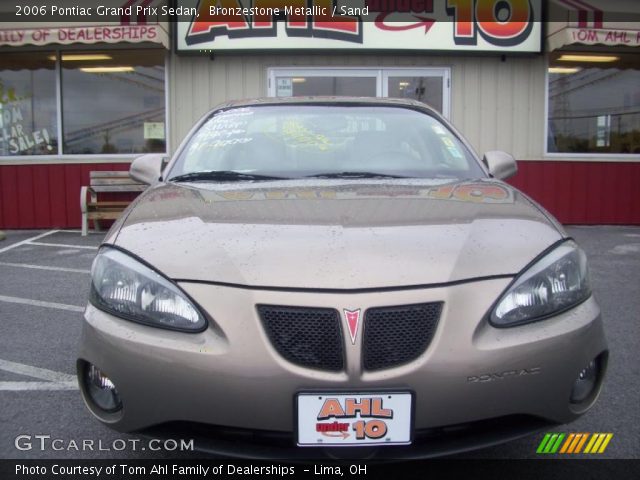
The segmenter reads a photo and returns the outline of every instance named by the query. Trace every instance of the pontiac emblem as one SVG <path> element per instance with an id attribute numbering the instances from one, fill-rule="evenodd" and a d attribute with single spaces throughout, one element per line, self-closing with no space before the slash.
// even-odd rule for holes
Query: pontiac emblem
<path id="1" fill-rule="evenodd" d="M 351 340 L 353 345 L 355 345 L 358 328 L 360 317 L 361 309 L 353 310 L 343 309 L 344 313 Z"/>

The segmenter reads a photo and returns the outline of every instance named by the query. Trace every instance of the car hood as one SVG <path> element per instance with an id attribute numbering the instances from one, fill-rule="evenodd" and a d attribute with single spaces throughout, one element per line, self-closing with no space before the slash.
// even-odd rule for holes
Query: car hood
<path id="1" fill-rule="evenodd" d="M 112 231 L 106 240 L 140 257 L 170 278 L 252 286 L 321 289 L 362 289 L 435 284 L 491 276 L 516 274 L 545 249 L 562 238 L 560 231 L 529 199 L 503 182 L 488 180 L 465 182 L 410 180 L 301 180 L 297 181 L 251 182 L 216 184 L 164 184 L 150 188 L 135 201 L 127 215 Z"/>

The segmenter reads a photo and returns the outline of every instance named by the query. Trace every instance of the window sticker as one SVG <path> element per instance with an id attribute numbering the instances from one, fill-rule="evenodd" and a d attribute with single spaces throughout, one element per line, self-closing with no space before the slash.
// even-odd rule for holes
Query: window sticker
<path id="1" fill-rule="evenodd" d="M 327 136 L 313 133 L 310 129 L 298 121 L 292 120 L 284 122 L 283 126 L 283 134 L 288 141 L 299 146 L 316 148 L 321 151 L 325 151 L 329 150 L 331 143 Z"/>
<path id="2" fill-rule="evenodd" d="M 144 122 L 144 139 L 154 139 L 165 140 L 165 126 L 164 122 Z"/>
<path id="3" fill-rule="evenodd" d="M 246 117 L 254 115 L 254 111 L 250 108 L 236 108 L 225 111 L 220 117 L 225 119 L 241 117 Z"/>
<path id="4" fill-rule="evenodd" d="M 277 78 L 277 97 L 289 97 L 293 96 L 293 84 L 291 78 Z"/>
<path id="5" fill-rule="evenodd" d="M 0 156 L 45 155 L 56 154 L 58 149 L 57 128 L 57 120 L 55 106 L 55 76 L 54 63 L 48 58 L 53 52 L 2 53 L 2 69 L 0 69 Z"/>

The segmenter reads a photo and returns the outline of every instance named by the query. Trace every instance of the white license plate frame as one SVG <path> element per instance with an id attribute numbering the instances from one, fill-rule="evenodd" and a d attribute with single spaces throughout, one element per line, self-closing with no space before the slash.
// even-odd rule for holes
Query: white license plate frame
<path id="1" fill-rule="evenodd" d="M 301 447 L 345 447 L 407 445 L 412 444 L 415 401 L 414 392 L 403 390 L 392 391 L 340 392 L 298 392 L 295 397 L 295 412 L 297 445 Z"/>

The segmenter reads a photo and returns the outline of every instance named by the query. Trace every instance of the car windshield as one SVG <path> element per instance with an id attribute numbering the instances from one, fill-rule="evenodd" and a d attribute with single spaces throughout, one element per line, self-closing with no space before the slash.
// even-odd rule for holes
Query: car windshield
<path id="1" fill-rule="evenodd" d="M 219 111 L 207 119 L 189 140 L 170 173 L 169 181 L 216 181 L 265 180 L 313 177 L 324 178 L 443 178 L 466 179 L 486 176 L 469 150 L 450 130 L 435 117 L 414 109 L 392 106 L 287 104 L 243 107 Z"/>

